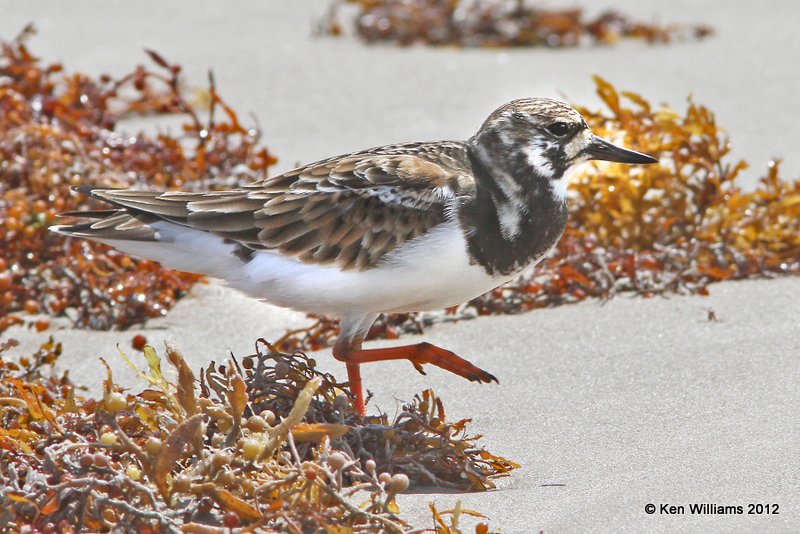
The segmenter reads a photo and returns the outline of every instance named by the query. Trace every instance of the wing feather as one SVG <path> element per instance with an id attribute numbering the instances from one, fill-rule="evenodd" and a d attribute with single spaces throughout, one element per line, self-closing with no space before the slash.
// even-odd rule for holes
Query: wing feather
<path id="1" fill-rule="evenodd" d="M 80 191 L 112 204 L 117 209 L 74 213 L 95 221 L 57 228 L 60 232 L 86 237 L 124 239 L 157 239 L 156 233 L 148 225 L 161 219 L 220 236 L 256 250 L 276 250 L 307 262 L 334 263 L 344 269 L 367 269 L 376 266 L 384 256 L 401 244 L 427 232 L 446 220 L 449 207 L 459 192 L 471 183 L 468 160 L 463 143 L 416 143 L 388 146 L 325 160 L 230 191 L 208 192 L 160 192 L 80 187 Z"/>

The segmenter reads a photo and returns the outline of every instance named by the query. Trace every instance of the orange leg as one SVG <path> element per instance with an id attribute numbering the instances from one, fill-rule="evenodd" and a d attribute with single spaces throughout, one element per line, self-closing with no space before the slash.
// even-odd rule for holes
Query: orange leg
<path id="1" fill-rule="evenodd" d="M 366 416 L 365 400 L 363 390 L 360 368 L 360 364 L 356 363 L 346 363 L 346 367 L 348 376 L 348 382 L 350 391 L 354 396 L 354 407 L 358 414 L 362 416 Z"/>
<path id="2" fill-rule="evenodd" d="M 373 349 L 361 349 L 361 340 L 354 340 L 349 344 L 337 343 L 333 351 L 335 358 L 346 363 L 350 390 L 355 397 L 354 406 L 360 415 L 365 415 L 365 409 L 360 369 L 360 364 L 371 362 L 404 359 L 408 359 L 420 373 L 425 374 L 422 364 L 431 364 L 463 377 L 471 381 L 483 382 L 498 381 L 493 375 L 477 367 L 452 352 L 424 342 L 418 344 L 394 347 Z"/>

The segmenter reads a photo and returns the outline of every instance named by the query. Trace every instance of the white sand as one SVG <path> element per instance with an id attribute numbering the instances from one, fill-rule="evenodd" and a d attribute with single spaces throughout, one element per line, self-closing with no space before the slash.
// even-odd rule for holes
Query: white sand
<path id="1" fill-rule="evenodd" d="M 432 368 L 424 378 L 403 362 L 365 366 L 365 385 L 376 392 L 375 404 L 391 412 L 396 402 L 433 385 L 444 398 L 451 417 L 474 417 L 473 431 L 484 434 L 488 448 L 524 465 L 493 492 L 462 495 L 427 493 L 403 497 L 400 507 L 420 524 L 429 524 L 426 502 L 434 500 L 444 509 L 460 498 L 466 506 L 487 513 L 502 532 L 710 531 L 797 532 L 800 528 L 798 491 L 800 422 L 797 386 L 800 381 L 800 279 L 793 278 L 715 285 L 710 296 L 644 300 L 619 298 L 603 306 L 594 302 L 511 317 L 492 317 L 432 328 L 423 339 L 454 350 L 497 375 L 502 384 L 477 386 Z M 341 152 L 389 142 L 470 136 L 492 108 L 516 96 L 565 94 L 578 103 L 596 103 L 590 74 L 599 73 L 619 86 L 680 107 L 689 93 L 713 109 L 734 140 L 734 154 L 754 163 L 746 180 L 752 185 L 771 156 L 785 156 L 787 177 L 799 175 L 800 39 L 796 31 L 800 4 L 792 2 L 613 2 L 617 8 L 646 20 L 704 22 L 715 25 L 718 35 L 704 42 L 651 47 L 638 43 L 570 50 L 484 50 L 367 48 L 354 41 L 310 37 L 311 22 L 324 10 L 325 1 L 228 3 L 84 2 L 79 5 L 51 0 L 34 4 L 0 0 L 0 35 L 9 37 L 31 20 L 41 29 L 30 48 L 48 60 L 63 60 L 69 69 L 120 74 L 144 59 L 145 46 L 184 66 L 188 80 L 202 87 L 206 69 L 213 67 L 221 94 L 245 117 L 250 110 L 261 119 L 267 145 L 282 159 L 276 170 Z M 167 316 L 129 332 L 91 332 L 63 329 L 37 335 L 19 328 L 4 335 L 20 338 L 26 353 L 53 332 L 65 345 L 63 361 L 76 381 L 98 385 L 102 373 L 95 357 L 104 355 L 122 383 L 136 384 L 115 352 L 117 341 L 127 348 L 134 333 L 144 332 L 151 343 L 172 338 L 195 366 L 222 359 L 228 347 L 238 355 L 249 353 L 256 337 L 274 338 L 287 328 L 307 323 L 303 315 L 253 302 L 215 284 L 198 287 Z M 780 503 L 780 516 L 689 516 L 689 502 L 745 506 L 749 503 Z M 644 513 L 646 503 L 687 505 L 686 515 L 671 517 Z M 319 364 L 342 375 L 341 365 L 320 353 Z M 722 322 L 706 320 L 710 306 Z"/>

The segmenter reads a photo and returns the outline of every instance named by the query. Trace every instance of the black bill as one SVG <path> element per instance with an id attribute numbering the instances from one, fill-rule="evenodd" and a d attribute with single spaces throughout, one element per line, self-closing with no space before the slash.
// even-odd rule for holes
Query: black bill
<path id="1" fill-rule="evenodd" d="M 658 160 L 648 155 L 616 146 L 596 136 L 594 136 L 588 147 L 582 151 L 592 159 L 631 164 L 648 164 L 657 163 Z"/>

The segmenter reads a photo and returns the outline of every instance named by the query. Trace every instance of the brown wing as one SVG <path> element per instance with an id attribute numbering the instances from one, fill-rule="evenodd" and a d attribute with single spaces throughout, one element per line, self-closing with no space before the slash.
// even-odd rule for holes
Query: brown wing
<path id="1" fill-rule="evenodd" d="M 113 239 L 155 239 L 155 233 L 148 225 L 155 220 L 162 219 L 217 235 L 256 250 L 278 250 L 307 262 L 334 264 L 346 269 L 365 269 L 376 265 L 382 257 L 399 245 L 427 232 L 445 220 L 447 206 L 469 175 L 466 169 L 463 144 L 455 143 L 394 145 L 325 160 L 231 191 L 197 193 L 185 192 L 157 192 L 85 188 L 81 190 L 124 209 L 86 214 L 98 220 L 71 227 L 59 226 L 59 231 L 85 237 Z"/>

